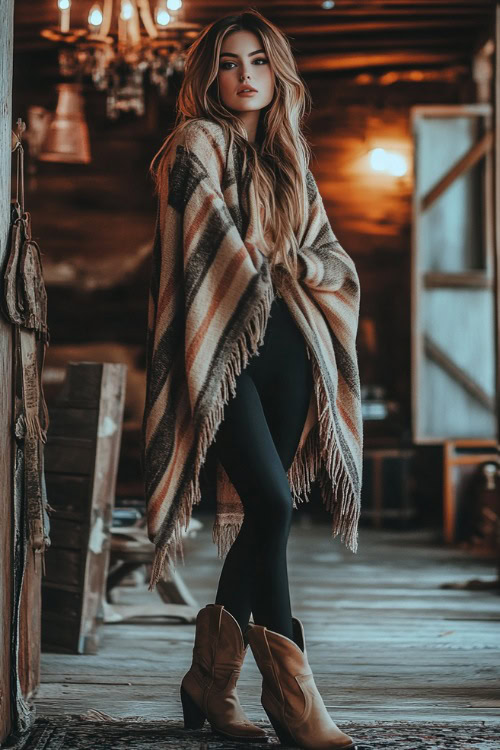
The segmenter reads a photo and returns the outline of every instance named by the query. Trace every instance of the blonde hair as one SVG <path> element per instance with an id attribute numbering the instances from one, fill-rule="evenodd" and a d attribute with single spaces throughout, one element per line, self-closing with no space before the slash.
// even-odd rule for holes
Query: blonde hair
<path id="1" fill-rule="evenodd" d="M 220 124 L 228 135 L 230 149 L 234 141 L 242 148 L 244 155 L 243 169 L 250 167 L 251 186 L 263 207 L 254 218 L 256 228 L 272 267 L 279 262 L 284 264 L 293 275 L 297 274 L 298 233 L 307 214 L 308 205 L 306 176 L 311 154 L 309 145 L 302 132 L 304 116 L 309 113 L 311 105 L 310 95 L 298 72 L 288 39 L 282 32 L 255 9 L 250 9 L 240 14 L 226 16 L 205 27 L 187 51 L 184 77 L 178 97 L 175 126 L 153 159 L 150 168 L 158 193 L 164 177 L 165 158 L 170 141 L 183 125 L 195 118 L 208 118 Z M 259 37 L 275 76 L 275 89 L 272 101 L 261 110 L 255 144 L 249 142 L 243 124 L 236 114 L 227 109 L 220 99 L 218 85 L 219 57 L 223 41 L 228 34 L 241 30 L 249 30 Z M 272 246 L 267 245 L 265 235 L 272 238 Z"/>

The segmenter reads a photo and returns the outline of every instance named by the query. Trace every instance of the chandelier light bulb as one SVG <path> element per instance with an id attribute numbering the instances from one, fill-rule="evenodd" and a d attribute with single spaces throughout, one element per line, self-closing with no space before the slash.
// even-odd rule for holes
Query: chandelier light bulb
<path id="1" fill-rule="evenodd" d="M 60 24 L 60 28 L 61 32 L 65 33 L 69 32 L 70 26 L 70 14 L 71 0 L 58 0 L 59 18 Z"/>
<path id="2" fill-rule="evenodd" d="M 134 9 L 132 3 L 128 0 L 122 0 L 120 16 L 121 16 L 122 20 L 127 21 L 131 20 L 134 14 Z"/>
<path id="3" fill-rule="evenodd" d="M 167 26 L 170 20 L 170 15 L 165 7 L 164 2 L 160 2 L 157 7 L 155 16 L 157 25 L 162 27 Z"/>
<path id="4" fill-rule="evenodd" d="M 167 0 L 167 9 L 173 11 L 175 11 L 179 10 L 182 6 L 182 0 Z"/>
<path id="5" fill-rule="evenodd" d="M 103 16 L 101 8 L 98 4 L 95 4 L 91 7 L 88 18 L 88 23 L 92 31 L 98 30 L 101 25 L 103 20 Z"/>

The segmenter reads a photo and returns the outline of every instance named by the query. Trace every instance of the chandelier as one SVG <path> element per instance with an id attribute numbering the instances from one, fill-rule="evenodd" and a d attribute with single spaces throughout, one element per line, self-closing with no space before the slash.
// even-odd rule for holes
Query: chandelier
<path id="1" fill-rule="evenodd" d="M 157 87 L 161 95 L 167 94 L 171 74 L 184 71 L 186 49 L 201 29 L 200 24 L 185 22 L 182 0 L 158 0 L 153 12 L 149 0 L 104 0 L 102 5 L 96 2 L 87 4 L 87 28 L 76 28 L 71 25 L 72 0 L 57 0 L 59 15 L 59 25 L 41 30 L 43 37 L 57 44 L 59 52 L 58 58 L 60 72 L 63 77 L 81 79 L 89 76 L 98 90 L 106 91 L 106 114 L 111 119 L 117 119 L 121 112 L 131 111 L 140 116 L 145 112 L 145 90 L 146 76 Z M 82 5 L 86 5 L 85 0 L 78 0 Z"/>

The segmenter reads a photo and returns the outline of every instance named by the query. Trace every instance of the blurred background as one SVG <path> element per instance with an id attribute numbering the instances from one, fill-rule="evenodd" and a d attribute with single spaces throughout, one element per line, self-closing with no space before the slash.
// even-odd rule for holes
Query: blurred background
<path id="1" fill-rule="evenodd" d="M 493 2 L 319 2 L 264 2 L 254 6 L 286 32 L 314 104 L 306 129 L 314 154 L 312 166 L 335 233 L 357 264 L 362 291 L 358 345 L 364 403 L 366 446 L 363 522 L 441 524 L 445 486 L 445 443 L 454 439 L 495 441 L 494 368 L 492 158 Z M 244 10 L 245 3 L 161 0 L 149 5 L 150 14 L 141 16 L 133 3 L 114 2 L 111 22 L 116 38 L 103 43 L 104 5 L 86 2 L 16 0 L 15 11 L 13 114 L 27 122 L 26 195 L 42 253 L 51 340 L 44 373 L 47 398 L 62 380 L 66 361 L 104 359 L 127 364 L 127 388 L 117 496 L 141 496 L 136 436 L 144 401 L 144 354 L 150 258 L 156 208 L 147 166 L 172 126 L 185 49 L 200 28 L 218 16 Z M 132 53 L 133 33 L 141 35 L 142 52 Z M 448 538 L 465 530 L 447 528 Z"/>

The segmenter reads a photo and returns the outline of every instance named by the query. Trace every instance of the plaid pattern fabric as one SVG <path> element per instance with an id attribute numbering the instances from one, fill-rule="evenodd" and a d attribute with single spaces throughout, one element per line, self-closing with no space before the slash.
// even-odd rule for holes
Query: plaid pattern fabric
<path id="1" fill-rule="evenodd" d="M 236 392 L 236 378 L 262 343 L 272 302 L 277 291 L 282 295 L 305 339 L 314 379 L 309 409 L 297 452 L 288 473 L 294 507 L 309 495 L 312 480 L 318 479 L 322 500 L 333 519 L 332 536 L 340 535 L 350 549 L 356 552 L 361 486 L 362 450 L 361 400 L 355 343 L 359 308 L 359 283 L 355 266 L 333 233 L 312 173 L 307 173 L 309 210 L 300 232 L 300 254 L 305 264 L 297 280 L 281 264 L 271 273 L 268 257 L 259 249 L 253 218 L 258 205 L 248 169 L 243 170 L 241 149 L 234 143 L 230 148 L 223 127 L 208 119 L 195 119 L 175 135 L 167 156 L 167 178 L 159 196 L 149 300 L 147 343 L 147 393 L 143 420 L 141 454 L 147 509 L 148 534 L 156 547 L 150 588 L 176 564 L 178 551 L 183 558 L 181 535 L 188 525 L 193 506 L 201 501 L 199 473 L 223 417 L 224 407 Z M 221 464 L 217 460 L 216 483 L 217 510 L 212 533 L 220 556 L 224 557 L 237 535 L 244 516 L 243 505 Z"/>

